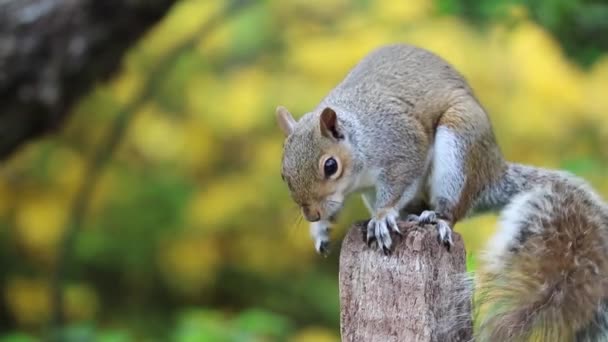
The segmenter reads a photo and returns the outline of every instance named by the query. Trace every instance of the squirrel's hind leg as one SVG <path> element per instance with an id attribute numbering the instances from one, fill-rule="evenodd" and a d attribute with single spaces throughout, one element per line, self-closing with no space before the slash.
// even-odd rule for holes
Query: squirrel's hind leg
<path id="1" fill-rule="evenodd" d="M 439 120 L 435 133 L 431 171 L 428 180 L 428 189 L 432 211 L 424 212 L 419 219 L 423 223 L 436 223 L 440 241 L 446 244 L 451 243 L 451 231 L 455 223 L 465 217 L 471 208 L 474 200 L 485 186 L 493 181 L 493 176 L 501 173 L 500 169 L 505 165 L 491 129 L 480 130 L 479 127 L 486 126 L 490 129 L 490 123 L 483 109 L 474 101 L 461 101 L 444 112 Z"/>
<path id="2" fill-rule="evenodd" d="M 422 225 L 427 224 L 432 224 L 436 226 L 438 235 L 438 241 L 449 249 L 453 245 L 452 234 L 452 227 L 458 218 L 457 208 L 462 205 L 463 193 L 466 182 L 464 169 L 466 156 L 464 154 L 467 149 L 455 130 L 445 126 L 440 126 L 437 130 L 434 144 L 430 178 L 428 183 L 430 195 L 430 207 L 418 213 L 408 215 L 406 220 L 417 222 Z"/>

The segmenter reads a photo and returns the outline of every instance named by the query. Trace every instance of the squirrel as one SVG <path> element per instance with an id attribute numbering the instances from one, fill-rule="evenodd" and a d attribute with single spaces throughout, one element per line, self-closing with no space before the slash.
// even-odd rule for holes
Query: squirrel
<path id="1" fill-rule="evenodd" d="M 285 107 L 277 106 L 276 119 L 284 135 L 281 176 L 306 220 L 311 222 L 310 232 L 318 252 L 326 255 L 329 251 L 329 230 L 349 194 L 360 192 L 371 217 L 363 233 L 368 244 L 389 255 L 395 234 L 401 234 L 397 225 L 399 218 L 436 226 L 439 242 L 449 248 L 452 244 L 452 229 L 457 222 L 474 214 L 503 209 L 498 231 L 490 241 L 483 263 L 476 275 L 476 300 L 487 309 L 475 335 L 479 341 L 518 341 L 533 338 L 545 341 L 608 341 L 608 206 L 583 180 L 565 172 L 506 162 L 497 143 L 489 117 L 463 76 L 444 59 L 425 49 L 405 44 L 395 44 L 378 48 L 365 56 L 319 104 L 315 109 L 296 120 Z"/>

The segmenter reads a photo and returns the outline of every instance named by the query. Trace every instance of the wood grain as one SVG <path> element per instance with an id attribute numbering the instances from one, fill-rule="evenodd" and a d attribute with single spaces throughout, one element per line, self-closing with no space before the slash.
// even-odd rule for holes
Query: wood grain
<path id="1" fill-rule="evenodd" d="M 449 251 L 438 243 L 435 227 L 431 225 L 420 227 L 400 221 L 400 229 L 406 233 L 402 238 L 394 236 L 395 246 L 392 255 L 386 256 L 376 249 L 367 247 L 363 240 L 362 229 L 366 223 L 355 224 L 347 234 L 342 244 L 339 275 L 341 311 L 341 333 L 343 341 L 469 341 L 472 337 L 471 307 L 467 287 L 465 262 L 466 256 L 463 241 L 459 234 L 454 233 L 454 245 Z"/>

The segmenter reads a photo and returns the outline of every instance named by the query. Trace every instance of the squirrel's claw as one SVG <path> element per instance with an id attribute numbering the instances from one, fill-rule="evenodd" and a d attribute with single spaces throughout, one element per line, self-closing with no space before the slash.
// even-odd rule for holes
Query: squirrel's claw
<path id="1" fill-rule="evenodd" d="M 368 224 L 368 241 L 375 239 L 378 245 L 378 248 L 383 251 L 386 249 L 390 249 L 392 242 L 386 220 L 381 218 L 382 219 L 372 219 Z"/>
<path id="2" fill-rule="evenodd" d="M 429 210 L 425 210 L 418 216 L 418 220 L 420 224 L 436 224 L 437 222 L 437 214 L 433 211 Z"/>
<path id="3" fill-rule="evenodd" d="M 326 256 L 330 253 L 330 247 L 329 226 L 329 222 L 325 221 L 312 222 L 310 228 L 311 237 L 313 238 L 315 250 L 321 255 Z"/>
<path id="4" fill-rule="evenodd" d="M 452 230 L 449 223 L 445 220 L 438 218 L 436 212 L 429 210 L 425 210 L 419 216 L 415 215 L 409 215 L 407 218 L 408 221 L 417 221 L 420 225 L 428 224 L 432 224 L 436 226 L 438 231 L 438 235 L 437 238 L 439 243 L 444 245 L 448 251 L 450 250 L 453 245 L 452 234 Z"/>
<path id="5" fill-rule="evenodd" d="M 362 240 L 370 249 L 376 240 L 376 239 L 373 233 L 373 230 L 370 230 L 370 225 L 368 224 L 372 221 L 369 221 L 367 225 L 361 227 Z"/>
<path id="6" fill-rule="evenodd" d="M 406 218 L 406 222 L 420 222 L 420 217 L 417 215 L 413 214 L 409 214 Z"/>
<path id="7" fill-rule="evenodd" d="M 447 222 L 444 220 L 438 219 L 436 225 L 437 225 L 438 233 L 438 238 L 439 240 L 447 249 L 449 251 L 453 245 L 452 234 L 452 230 Z"/>
<path id="8" fill-rule="evenodd" d="M 376 237 L 372 234 L 374 233 L 368 233 L 366 240 L 366 243 L 369 248 L 371 248 L 374 243 L 375 241 L 376 243 Z"/>
<path id="9" fill-rule="evenodd" d="M 331 241 L 327 240 L 318 239 L 315 243 L 315 248 L 317 252 L 318 253 L 323 256 L 326 257 L 329 255 L 331 250 L 330 246 L 330 242 Z"/>
<path id="10" fill-rule="evenodd" d="M 391 230 L 401 236 L 403 235 L 398 226 L 397 222 L 396 217 L 389 216 L 391 217 L 387 217 L 387 224 L 390 226 Z"/>
<path id="11" fill-rule="evenodd" d="M 379 217 L 373 218 L 368 222 L 366 240 L 368 247 L 371 247 L 374 241 L 377 243 L 379 249 L 386 255 L 390 255 L 391 253 L 392 240 L 390 234 L 391 230 L 401 235 L 401 231 L 399 229 L 397 224 L 398 212 L 395 210 L 388 210 L 385 214 Z"/>

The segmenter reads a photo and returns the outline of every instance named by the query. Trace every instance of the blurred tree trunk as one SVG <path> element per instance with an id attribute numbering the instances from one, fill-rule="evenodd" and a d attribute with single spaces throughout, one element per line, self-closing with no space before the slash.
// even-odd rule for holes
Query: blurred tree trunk
<path id="1" fill-rule="evenodd" d="M 60 127 L 69 114 L 71 106 L 97 82 L 106 78 L 118 69 L 122 56 L 137 39 L 166 13 L 176 0 L 0 0 L 0 160 L 4 159 L 23 143 Z"/>

